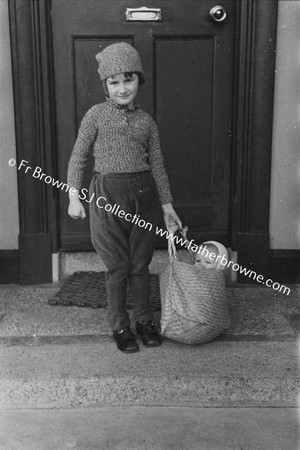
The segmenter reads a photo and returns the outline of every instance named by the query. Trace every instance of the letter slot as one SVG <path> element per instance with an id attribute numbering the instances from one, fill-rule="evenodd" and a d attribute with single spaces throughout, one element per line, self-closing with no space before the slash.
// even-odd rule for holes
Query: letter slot
<path id="1" fill-rule="evenodd" d="M 126 11 L 126 21 L 161 21 L 162 19 L 162 13 L 161 8 L 154 8 L 142 7 L 140 8 L 127 8 Z"/>

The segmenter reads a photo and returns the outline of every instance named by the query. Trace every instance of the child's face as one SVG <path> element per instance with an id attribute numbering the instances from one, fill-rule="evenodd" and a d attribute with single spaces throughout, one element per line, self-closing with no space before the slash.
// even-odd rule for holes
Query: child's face
<path id="1" fill-rule="evenodd" d="M 200 265 L 208 269 L 216 269 L 218 264 L 217 261 L 212 260 L 207 256 L 203 255 L 198 257 L 198 254 L 196 260 L 196 265 Z"/>
<path id="2" fill-rule="evenodd" d="M 111 77 L 107 78 L 107 87 L 110 98 L 114 101 L 121 106 L 132 106 L 135 98 L 138 92 L 139 79 L 137 74 L 133 73 L 131 77 L 127 77 L 123 74 L 118 74 Z"/>
<path id="3" fill-rule="evenodd" d="M 218 251 L 217 247 L 209 245 L 210 246 L 205 246 L 205 247 L 208 252 L 209 253 L 205 252 L 203 254 L 197 253 L 196 256 L 195 264 L 196 266 L 200 265 L 208 269 L 216 269 L 218 265 L 218 261 L 216 261 L 217 256 L 219 252 Z"/>

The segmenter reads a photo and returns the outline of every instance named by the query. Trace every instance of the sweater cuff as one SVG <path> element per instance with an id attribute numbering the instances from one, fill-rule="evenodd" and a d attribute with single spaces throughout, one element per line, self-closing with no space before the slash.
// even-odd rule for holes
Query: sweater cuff
<path id="1" fill-rule="evenodd" d="M 164 192 L 159 195 L 159 200 L 161 205 L 163 205 L 169 203 L 173 203 L 173 199 L 171 193 L 169 192 Z"/>

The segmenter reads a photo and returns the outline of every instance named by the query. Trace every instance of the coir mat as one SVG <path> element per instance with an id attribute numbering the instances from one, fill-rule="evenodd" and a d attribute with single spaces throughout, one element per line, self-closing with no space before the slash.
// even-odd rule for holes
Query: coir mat
<path id="1" fill-rule="evenodd" d="M 76 272 L 65 281 L 58 293 L 47 301 L 52 305 L 74 306 L 98 308 L 106 308 L 107 306 L 105 278 L 105 272 L 94 272 L 90 271 L 86 272 L 80 271 L 81 272 Z M 160 293 L 159 288 L 159 278 L 157 274 L 151 274 L 150 283 L 150 303 L 152 311 L 157 311 L 161 309 Z M 127 291 L 127 308 L 129 309 L 133 308 L 133 298 L 129 288 Z"/>

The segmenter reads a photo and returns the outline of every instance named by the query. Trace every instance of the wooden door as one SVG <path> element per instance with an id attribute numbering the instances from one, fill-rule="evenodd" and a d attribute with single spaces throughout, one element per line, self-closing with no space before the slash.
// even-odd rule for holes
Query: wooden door
<path id="1" fill-rule="evenodd" d="M 162 21 L 126 21 L 126 8 L 141 8 L 140 0 L 52 0 L 52 23 L 56 116 L 58 176 L 60 180 L 66 181 L 67 166 L 81 119 L 86 111 L 94 104 L 105 101 L 98 75 L 95 54 L 111 43 L 123 40 L 133 45 L 141 53 L 146 82 L 139 90 L 138 103 L 156 119 L 160 131 L 162 149 L 174 199 L 174 206 L 184 224 L 189 226 L 194 238 L 202 239 L 213 238 L 229 245 L 230 228 L 231 156 L 232 111 L 235 21 L 235 0 L 223 0 L 222 4 L 226 10 L 227 16 L 223 22 L 216 23 L 209 18 L 209 10 L 218 3 L 212 0 L 176 0 L 145 1 L 142 6 L 161 9 Z M 88 221 L 74 221 L 67 216 L 68 195 L 60 192 L 60 245 L 63 250 L 91 249 Z M 88 187 L 92 174 L 93 161 L 91 156 L 88 161 L 83 187 Z"/>

